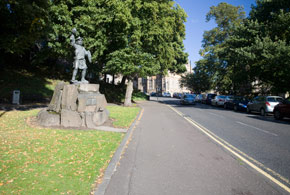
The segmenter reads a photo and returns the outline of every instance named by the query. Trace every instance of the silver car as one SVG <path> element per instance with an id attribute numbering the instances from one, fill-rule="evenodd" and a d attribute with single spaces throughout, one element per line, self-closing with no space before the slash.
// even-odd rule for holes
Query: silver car
<path id="1" fill-rule="evenodd" d="M 215 98 L 211 100 L 211 105 L 216 106 L 223 106 L 225 102 L 226 96 L 224 95 L 219 95 L 215 96 Z"/>
<path id="2" fill-rule="evenodd" d="M 180 102 L 182 104 L 195 104 L 195 99 L 196 95 L 194 94 L 184 94 L 181 99 Z"/>
<path id="3" fill-rule="evenodd" d="M 283 101 L 283 98 L 279 96 L 258 96 L 253 99 L 253 100 L 248 103 L 247 108 L 247 113 L 251 113 L 253 111 L 258 112 L 263 116 L 264 116 L 268 113 L 273 113 L 274 108 L 278 103 Z"/>

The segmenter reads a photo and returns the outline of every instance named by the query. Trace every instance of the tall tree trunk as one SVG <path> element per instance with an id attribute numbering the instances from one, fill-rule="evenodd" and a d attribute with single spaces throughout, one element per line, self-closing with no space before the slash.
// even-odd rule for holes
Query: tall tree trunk
<path id="1" fill-rule="evenodd" d="M 123 76 L 122 79 L 120 86 L 124 86 L 127 78 L 127 76 Z"/>
<path id="2" fill-rule="evenodd" d="M 133 81 L 130 79 L 129 78 L 126 90 L 126 92 L 124 106 L 128 107 L 132 105 L 131 98 L 132 100 L 133 85 Z"/>
<path id="3" fill-rule="evenodd" d="M 104 82 L 107 83 L 107 74 L 104 74 Z"/>

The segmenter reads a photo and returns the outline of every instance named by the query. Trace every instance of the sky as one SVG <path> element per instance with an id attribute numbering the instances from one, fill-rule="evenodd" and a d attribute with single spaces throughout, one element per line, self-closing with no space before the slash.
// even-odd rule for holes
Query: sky
<path id="1" fill-rule="evenodd" d="M 206 15 L 209 11 L 211 6 L 217 6 L 219 3 L 224 2 L 236 6 L 240 5 L 244 7 L 244 11 L 246 12 L 246 16 L 248 16 L 251 9 L 251 5 L 255 5 L 255 0 L 176 0 L 174 1 L 184 9 L 188 16 L 186 24 L 186 39 L 184 40 L 185 50 L 189 55 L 189 61 L 191 61 L 192 67 L 195 67 L 194 63 L 200 59 L 199 51 L 201 48 L 203 36 L 204 31 L 209 30 L 217 26 L 214 21 L 206 22 Z"/>

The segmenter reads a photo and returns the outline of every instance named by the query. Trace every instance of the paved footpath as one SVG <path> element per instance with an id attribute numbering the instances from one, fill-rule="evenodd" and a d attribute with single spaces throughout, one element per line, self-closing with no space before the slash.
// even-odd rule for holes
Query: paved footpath
<path id="1" fill-rule="evenodd" d="M 216 144 L 205 135 L 164 104 L 152 101 L 148 101 L 141 104 L 144 109 L 143 115 L 140 121 L 135 127 L 133 134 L 132 139 L 124 153 L 105 191 L 105 195 L 175 195 L 179 194 L 184 195 L 256 195 L 287 194 L 269 180 L 234 157 L 220 146 Z"/>

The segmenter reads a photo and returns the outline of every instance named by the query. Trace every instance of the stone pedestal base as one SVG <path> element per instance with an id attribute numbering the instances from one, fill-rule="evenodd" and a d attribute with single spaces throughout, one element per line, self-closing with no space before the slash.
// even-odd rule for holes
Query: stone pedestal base
<path id="1" fill-rule="evenodd" d="M 109 114 L 108 110 L 106 109 L 107 103 L 106 99 L 104 95 L 99 93 L 99 84 L 65 84 L 62 82 L 57 85 L 54 92 L 52 99 L 48 108 L 41 110 L 38 114 L 37 119 L 39 124 L 47 127 L 54 126 L 70 127 L 79 128 L 81 127 L 86 128 L 96 128 L 104 123 L 108 120 Z"/>

